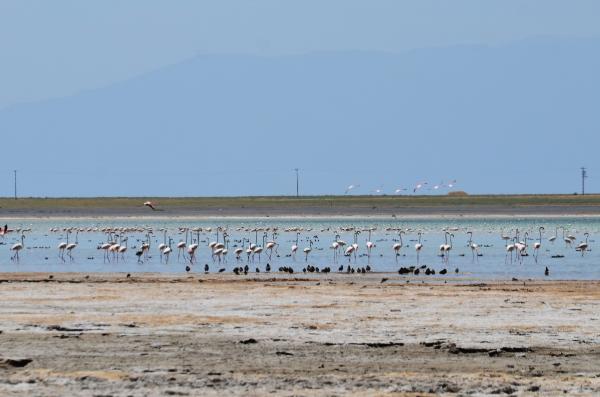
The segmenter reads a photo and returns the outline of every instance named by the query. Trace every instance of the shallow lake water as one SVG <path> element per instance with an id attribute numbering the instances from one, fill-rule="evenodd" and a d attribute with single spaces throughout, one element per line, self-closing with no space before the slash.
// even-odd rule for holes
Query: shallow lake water
<path id="1" fill-rule="evenodd" d="M 438 271 L 448 269 L 447 277 L 469 277 L 487 279 L 533 278 L 566 279 L 600 279 L 600 251 L 596 251 L 594 238 L 600 231 L 600 218 L 565 218 L 526 219 L 367 219 L 232 219 L 199 221 L 176 219 L 128 219 L 26 220 L 9 222 L 9 228 L 15 230 L 0 239 L 0 272 L 185 272 L 185 266 L 190 262 L 184 256 L 178 257 L 177 243 L 186 240 L 186 233 L 181 228 L 202 229 L 202 233 L 191 232 L 187 235 L 187 244 L 200 240 L 192 272 L 204 272 L 204 265 L 208 263 L 211 273 L 223 268 L 230 273 L 234 267 L 248 264 L 252 273 L 258 267 L 263 273 L 268 262 L 274 272 L 281 266 L 290 266 L 298 273 L 309 264 L 321 268 L 328 266 L 336 273 L 340 265 L 365 268 L 368 264 L 376 272 L 396 272 L 402 266 L 425 265 Z M 254 243 L 260 246 L 273 239 L 272 228 L 278 228 L 275 241 L 279 244 L 269 260 L 269 251 L 249 257 L 244 252 L 239 261 L 235 259 L 234 249 Z M 101 231 L 107 228 L 151 228 L 149 257 L 139 264 L 135 253 L 147 238 L 146 231 L 115 232 L 119 237 Z M 526 256 L 506 255 L 506 242 L 501 235 L 515 237 L 518 229 L 521 242 L 528 233 Z M 220 259 L 212 256 L 209 242 L 217 241 L 217 227 L 227 231 L 228 254 Z M 107 260 L 97 247 L 111 239 L 124 245 L 127 236 L 127 251 L 123 257 L 115 258 L 111 253 Z M 351 245 L 355 240 L 355 229 L 362 232 L 356 235 L 357 254 L 346 257 L 341 250 L 336 257 L 330 246 L 337 238 Z M 68 241 L 74 243 L 78 229 L 77 246 L 72 252 L 72 259 L 65 253 L 64 260 L 59 256 L 58 243 L 67 241 L 67 227 L 73 230 Z M 447 241 L 446 231 L 453 234 L 451 251 L 447 257 L 440 256 L 439 246 Z M 25 235 L 24 248 L 19 254 L 19 260 L 13 259 L 10 247 L 21 240 L 21 234 Z M 167 261 L 159 252 L 158 245 L 170 240 L 173 251 Z M 392 248 L 393 244 L 399 242 L 398 228 L 404 230 L 402 247 L 398 256 Z M 300 228 L 297 255 L 291 257 L 291 246 L 296 243 L 297 232 L 285 229 Z M 582 253 L 575 250 L 577 245 L 586 240 L 584 233 L 589 233 L 588 249 Z M 534 245 L 539 239 L 539 226 L 545 227 L 536 261 Z M 470 230 L 473 241 L 479 246 L 478 255 L 468 246 Z M 418 257 L 415 248 L 418 238 L 418 232 L 422 233 L 421 242 L 423 246 Z M 369 257 L 366 244 L 369 239 L 369 228 L 371 232 L 370 241 L 375 244 Z M 565 235 L 576 236 L 571 244 L 565 244 L 562 227 Z M 312 241 L 312 249 L 307 259 L 303 251 Z M 218 235 L 219 242 L 224 242 L 222 230 Z M 549 276 L 543 275 L 546 267 L 550 270 Z M 551 236 L 557 236 L 554 242 L 548 241 Z M 166 240 L 162 230 L 167 229 Z"/>

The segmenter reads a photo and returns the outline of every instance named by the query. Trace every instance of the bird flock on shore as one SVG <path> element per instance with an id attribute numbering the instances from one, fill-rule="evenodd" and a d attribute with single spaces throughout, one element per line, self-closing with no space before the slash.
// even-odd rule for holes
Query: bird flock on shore
<path id="1" fill-rule="evenodd" d="M 379 258 L 383 257 L 386 250 L 393 255 L 396 265 L 413 250 L 415 263 L 411 266 L 400 266 L 398 274 L 436 274 L 436 270 L 420 264 L 421 253 L 427 249 L 436 249 L 443 267 L 437 274 L 447 274 L 455 241 L 459 233 L 464 234 L 464 239 L 474 264 L 482 254 L 482 248 L 490 248 L 474 242 L 474 231 L 448 227 L 442 230 L 444 240 L 437 246 L 426 248 L 422 230 L 397 227 L 386 227 L 383 231 L 387 237 L 374 241 L 372 233 L 378 231 L 378 227 L 344 227 L 315 229 L 302 227 L 281 228 L 277 227 L 179 227 L 175 229 L 141 227 L 52 227 L 48 232 L 60 235 L 57 251 L 58 261 L 75 261 L 80 234 L 99 234 L 105 237 L 95 245 L 97 250 L 102 252 L 104 263 L 117 263 L 127 261 L 132 252 L 139 264 L 152 260 L 154 254 L 158 255 L 160 263 L 168 264 L 176 250 L 177 263 L 185 264 L 185 270 L 190 271 L 197 265 L 198 251 L 207 251 L 218 272 L 225 272 L 229 263 L 236 264 L 230 271 L 236 274 L 246 274 L 261 271 L 261 267 L 266 261 L 263 271 L 270 272 L 274 258 L 284 257 L 287 264 L 276 269 L 281 272 L 290 273 L 297 271 L 313 273 L 331 273 L 331 266 L 317 266 L 308 262 L 313 250 L 325 250 L 320 241 L 329 239 L 325 246 L 331 251 L 330 263 L 338 272 L 351 273 L 364 273 L 372 271 L 371 257 L 377 251 Z M 543 244 L 554 244 L 561 240 L 567 250 L 574 250 L 582 256 L 590 250 L 589 233 L 584 233 L 580 241 L 564 227 L 556 227 L 553 235 L 544 241 L 545 227 L 539 227 L 533 237 L 529 231 L 522 232 L 518 229 L 513 229 L 510 234 L 499 233 L 505 249 L 505 263 L 523 263 L 530 254 L 537 264 Z M 11 261 L 20 262 L 20 253 L 26 246 L 26 236 L 32 229 L 9 229 L 7 224 L 0 231 L 0 237 L 4 239 L 14 235 L 17 241 L 10 245 Z M 367 257 L 367 266 L 356 266 L 358 257 Z M 202 269 L 206 272 L 210 271 L 209 263 L 205 263 Z M 387 248 L 377 246 L 387 241 L 391 242 Z M 411 234 L 413 245 L 404 243 Z M 342 240 L 341 235 L 351 236 L 351 241 Z M 288 238 L 282 245 L 280 241 L 282 234 Z M 555 254 L 551 258 L 562 258 L 564 254 Z M 129 245 L 130 238 L 134 240 L 135 244 Z M 235 234 L 235 239 L 229 236 Z M 458 267 L 453 272 L 458 273 Z M 176 235 L 179 241 L 175 242 Z"/>

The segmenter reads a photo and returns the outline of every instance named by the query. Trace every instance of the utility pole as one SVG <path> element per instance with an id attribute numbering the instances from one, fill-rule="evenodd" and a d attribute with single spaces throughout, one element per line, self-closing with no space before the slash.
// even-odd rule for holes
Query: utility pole
<path id="1" fill-rule="evenodd" d="M 581 175 L 582 191 L 582 195 L 586 194 L 585 193 L 585 180 L 588 176 L 587 177 L 587 172 L 585 167 L 581 167 Z"/>
<path id="2" fill-rule="evenodd" d="M 17 170 L 14 170 L 14 199 L 17 200 Z"/>
<path id="3" fill-rule="evenodd" d="M 295 168 L 296 176 L 296 197 L 299 198 L 299 169 L 297 168 Z"/>

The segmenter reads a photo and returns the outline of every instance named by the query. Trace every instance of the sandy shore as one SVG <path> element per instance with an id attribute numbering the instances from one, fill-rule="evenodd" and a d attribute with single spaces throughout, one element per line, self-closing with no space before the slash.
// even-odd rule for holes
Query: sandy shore
<path id="1" fill-rule="evenodd" d="M 33 395 L 135 395 L 363 395 L 367 394 L 416 395 L 441 394 L 596 395 L 600 394 L 600 282 L 486 282 L 421 284 L 420 280 L 407 281 L 396 275 L 369 274 L 365 276 L 333 275 L 310 278 L 275 275 L 248 278 L 225 275 L 133 275 L 130 279 L 122 274 L 30 274 L 0 273 L 0 396 Z"/>

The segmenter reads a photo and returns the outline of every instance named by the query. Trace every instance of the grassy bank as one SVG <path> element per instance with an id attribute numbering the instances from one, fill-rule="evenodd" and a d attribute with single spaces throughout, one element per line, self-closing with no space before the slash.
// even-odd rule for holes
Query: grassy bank
<path id="1" fill-rule="evenodd" d="M 147 200 L 155 202 L 159 208 L 198 209 L 216 209 L 273 208 L 298 210 L 304 208 L 373 208 L 384 209 L 420 207 L 429 208 L 442 207 L 446 208 L 457 207 L 503 207 L 507 208 L 522 207 L 550 207 L 554 206 L 567 207 L 600 207 L 600 195 L 486 195 L 464 196 L 307 196 L 298 198 L 285 196 L 247 197 L 137 197 L 61 198 L 21 198 L 17 200 L 10 198 L 0 198 L 0 210 L 21 210 L 86 209 L 120 209 L 141 207 L 143 202 Z"/>

